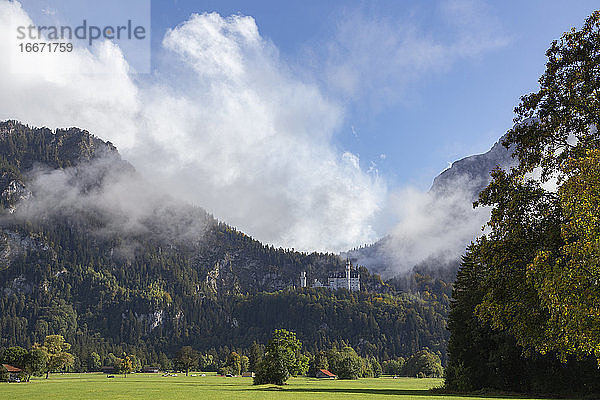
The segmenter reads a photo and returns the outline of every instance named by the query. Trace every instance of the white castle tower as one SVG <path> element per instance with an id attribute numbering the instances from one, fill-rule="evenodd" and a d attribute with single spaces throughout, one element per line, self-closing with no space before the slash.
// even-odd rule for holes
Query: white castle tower
<path id="1" fill-rule="evenodd" d="M 300 287 L 307 287 L 306 271 L 302 271 L 300 275 Z"/>
<path id="2" fill-rule="evenodd" d="M 360 275 L 358 270 L 352 270 L 352 266 L 350 261 L 348 258 L 346 265 L 345 272 L 333 273 L 329 275 L 327 288 L 328 287 L 333 290 L 340 289 L 344 288 L 351 291 L 360 291 Z"/>
<path id="3" fill-rule="evenodd" d="M 347 282 L 346 288 L 349 290 L 351 290 L 351 264 L 349 259 L 347 259 L 345 275 L 346 275 L 346 284 Z"/>

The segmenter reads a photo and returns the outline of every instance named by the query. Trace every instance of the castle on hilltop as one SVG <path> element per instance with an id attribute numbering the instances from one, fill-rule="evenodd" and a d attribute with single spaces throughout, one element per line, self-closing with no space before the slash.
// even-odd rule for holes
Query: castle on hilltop
<path id="1" fill-rule="evenodd" d="M 353 270 L 349 259 L 346 264 L 345 272 L 333 273 L 329 275 L 327 285 L 323 285 L 319 280 L 315 279 L 311 287 L 325 287 L 334 290 L 343 288 L 352 291 L 360 291 L 360 276 L 358 270 Z M 300 275 L 300 287 L 308 287 L 307 283 L 306 272 L 302 271 Z"/>

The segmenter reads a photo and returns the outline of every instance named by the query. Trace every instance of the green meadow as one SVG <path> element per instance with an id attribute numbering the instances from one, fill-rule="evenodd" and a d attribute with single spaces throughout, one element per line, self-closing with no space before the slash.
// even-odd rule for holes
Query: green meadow
<path id="1" fill-rule="evenodd" d="M 287 386 L 279 387 L 271 385 L 253 386 L 251 378 L 215 376 L 213 372 L 207 376 L 187 376 L 183 375 L 164 377 L 159 374 L 132 374 L 125 377 L 118 375 L 114 378 L 107 378 L 105 374 L 95 373 L 87 374 L 53 374 L 48 380 L 37 378 L 28 383 L 0 383 L 0 399 L 21 400 L 43 399 L 48 400 L 58 399 L 115 400 L 141 399 L 146 400 L 207 399 L 314 399 L 322 400 L 333 399 L 456 399 L 465 399 L 474 400 L 488 398 L 475 396 L 465 397 L 433 393 L 428 390 L 441 385 L 442 379 L 392 378 L 388 377 L 361 379 L 353 381 L 335 380 L 320 380 L 302 377 L 289 379 Z M 508 396 L 491 398 L 518 398 Z"/>

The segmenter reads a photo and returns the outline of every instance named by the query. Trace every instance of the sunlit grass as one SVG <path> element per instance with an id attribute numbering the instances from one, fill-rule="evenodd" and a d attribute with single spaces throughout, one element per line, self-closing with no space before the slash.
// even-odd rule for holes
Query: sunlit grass
<path id="1" fill-rule="evenodd" d="M 216 376 L 213 372 L 202 378 L 199 373 L 188 377 L 183 375 L 164 377 L 159 374 L 132 374 L 125 377 L 118 375 L 114 378 L 107 378 L 105 374 L 94 373 L 92 374 L 53 374 L 48 380 L 37 378 L 28 383 L 0 384 L 0 399 L 22 400 L 43 399 L 51 400 L 56 399 L 116 400 L 121 399 L 161 400 L 184 399 L 316 399 L 320 400 L 337 399 L 465 399 L 477 400 L 485 397 L 463 397 L 431 393 L 429 389 L 441 385 L 441 379 L 392 378 L 386 377 L 351 381 L 337 380 L 320 380 L 302 377 L 289 379 L 287 386 L 279 387 L 272 385 L 252 386 L 252 378 L 231 378 Z"/>

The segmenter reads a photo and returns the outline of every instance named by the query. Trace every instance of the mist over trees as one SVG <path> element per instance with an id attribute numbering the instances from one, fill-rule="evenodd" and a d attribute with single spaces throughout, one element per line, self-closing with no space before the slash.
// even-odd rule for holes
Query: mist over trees
<path id="1" fill-rule="evenodd" d="M 190 346 L 200 354 L 197 364 L 216 372 L 233 352 L 248 358 L 249 368 L 256 369 L 272 330 L 284 328 L 295 332 L 308 354 L 351 346 L 361 358 L 379 361 L 400 357 L 407 358 L 426 346 L 445 363 L 446 322 L 451 287 L 448 282 L 417 271 L 402 281 L 385 281 L 360 266 L 361 292 L 334 291 L 324 288 L 297 288 L 300 270 L 310 277 L 326 281 L 328 274 L 342 269 L 345 261 L 334 254 L 304 253 L 265 245 L 210 216 L 200 208 L 185 205 L 148 187 L 127 162 L 121 159 L 113 146 L 80 129 L 55 130 L 31 128 L 15 121 L 0 122 L 0 197 L 3 209 L 0 218 L 0 280 L 4 296 L 0 297 L 0 350 L 14 346 L 30 348 L 36 343 L 43 343 L 46 336 L 60 334 L 71 344 L 72 364 L 69 371 L 98 371 L 108 367 L 118 370 L 127 353 L 133 365 L 156 365 L 164 369 L 179 368 L 175 355 L 183 346 Z M 360 368 L 377 371 L 375 361 Z M 107 202 L 103 200 L 113 195 L 124 200 Z M 237 372 L 237 361 L 229 366 Z M 127 194 L 139 190 L 135 197 Z"/>

